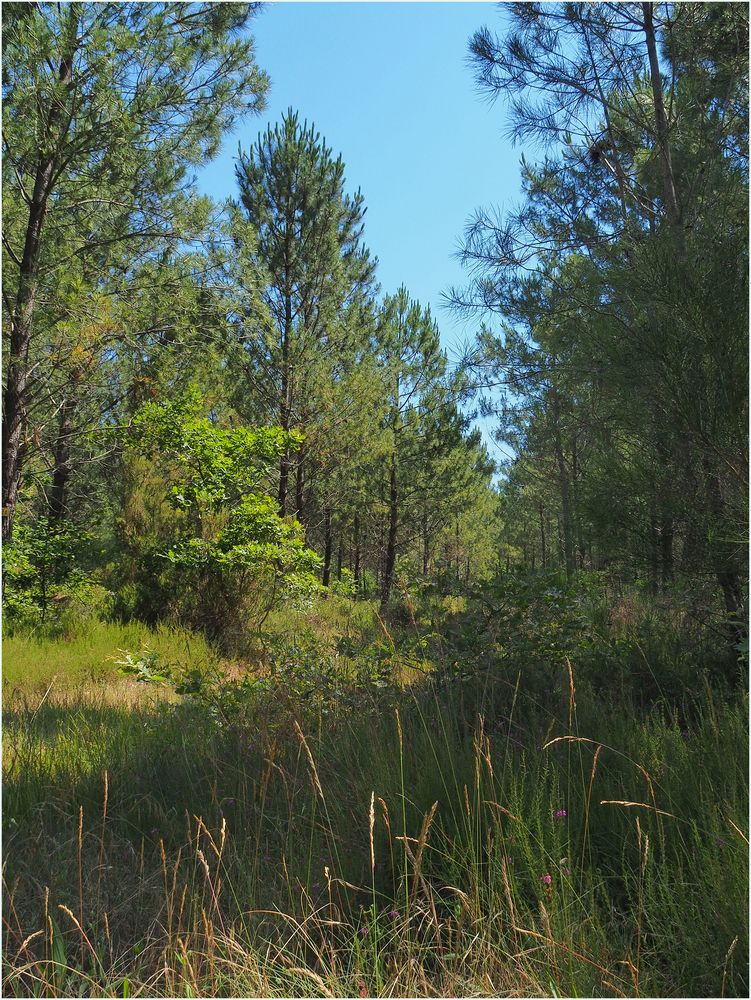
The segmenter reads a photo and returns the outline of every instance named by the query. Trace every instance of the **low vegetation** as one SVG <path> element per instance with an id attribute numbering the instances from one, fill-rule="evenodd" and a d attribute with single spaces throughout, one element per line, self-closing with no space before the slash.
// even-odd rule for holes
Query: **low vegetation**
<path id="1" fill-rule="evenodd" d="M 646 617 L 636 598 L 608 607 L 605 592 L 591 581 L 588 594 L 546 577 L 508 582 L 509 611 L 501 588 L 444 599 L 428 596 L 405 606 L 403 625 L 384 625 L 372 606 L 334 597 L 287 621 L 279 617 L 260 642 L 255 667 L 221 661 L 199 640 L 182 633 L 99 625 L 86 654 L 73 640 L 6 639 L 7 663 L 40 663 L 23 684 L 6 676 L 4 778 L 6 941 L 6 996 L 458 995 L 747 995 L 747 703 L 727 686 L 728 663 L 714 663 L 709 647 L 690 649 L 678 611 Z M 649 675 L 671 682 L 689 692 L 677 699 L 642 682 Z"/>

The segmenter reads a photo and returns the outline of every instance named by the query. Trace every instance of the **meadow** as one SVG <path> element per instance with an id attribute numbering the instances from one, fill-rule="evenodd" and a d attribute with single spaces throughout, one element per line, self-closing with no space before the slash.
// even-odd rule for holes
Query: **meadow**
<path id="1" fill-rule="evenodd" d="M 426 598 L 386 625 L 370 602 L 319 598 L 305 611 L 276 616 L 245 659 L 224 660 L 204 639 L 176 629 L 96 623 L 79 638 L 11 636 L 4 641 L 4 996 L 748 996 L 747 704 L 710 644 L 691 643 L 676 609 L 657 613 L 631 596 L 615 604 L 544 580 L 516 585 L 514 601 Z"/>

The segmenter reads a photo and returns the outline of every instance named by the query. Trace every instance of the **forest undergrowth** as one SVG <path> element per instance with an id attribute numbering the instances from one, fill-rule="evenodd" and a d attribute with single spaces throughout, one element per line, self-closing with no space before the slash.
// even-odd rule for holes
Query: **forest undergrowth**
<path id="1" fill-rule="evenodd" d="M 336 596 L 270 621 L 253 654 L 230 663 L 187 632 L 98 624 L 89 641 L 11 637 L 5 642 L 4 720 L 4 995 L 12 996 L 747 996 L 747 704 L 733 676 L 746 668 L 689 627 L 677 601 L 657 612 L 637 594 L 607 595 L 594 579 L 573 588 L 550 575 L 512 579 L 453 598 L 422 595 L 384 622 L 371 603 Z"/>

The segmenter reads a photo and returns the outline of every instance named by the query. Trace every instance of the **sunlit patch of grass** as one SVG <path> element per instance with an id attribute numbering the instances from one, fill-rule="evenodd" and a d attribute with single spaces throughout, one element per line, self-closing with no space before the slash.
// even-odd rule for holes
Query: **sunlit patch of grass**
<path id="1" fill-rule="evenodd" d="M 46 694 L 61 703 L 87 692 L 93 697 L 119 703 L 123 698 L 132 701 L 144 695 L 151 699 L 154 693 L 119 674 L 117 662 L 123 650 L 137 652 L 145 648 L 152 650 L 164 663 L 181 667 L 207 670 L 218 663 L 216 654 L 202 637 L 188 631 L 165 626 L 153 630 L 140 623 L 120 624 L 92 622 L 79 634 L 53 639 L 19 635 L 3 638 L 2 649 L 3 704 L 5 708 L 17 698 L 25 698 L 29 704 L 36 703 Z"/>

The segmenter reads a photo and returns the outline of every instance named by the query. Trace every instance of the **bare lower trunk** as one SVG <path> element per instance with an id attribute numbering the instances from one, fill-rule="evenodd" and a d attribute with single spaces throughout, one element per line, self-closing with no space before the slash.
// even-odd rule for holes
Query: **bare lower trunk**
<path id="1" fill-rule="evenodd" d="M 546 536 L 543 505 L 539 504 L 539 520 L 541 544 L 541 557 L 543 570 L 547 568 L 547 559 Z"/>
<path id="2" fill-rule="evenodd" d="M 392 456 L 389 485 L 389 517 L 388 536 L 381 592 L 381 610 L 384 611 L 388 605 L 392 589 L 396 555 L 397 540 L 398 496 L 396 457 Z"/>
<path id="3" fill-rule="evenodd" d="M 354 539 L 354 582 L 358 592 L 360 588 L 361 580 L 360 561 L 361 557 L 360 548 L 360 526 L 359 515 L 355 512 L 353 529 Z"/>
<path id="4" fill-rule="evenodd" d="M 736 641 L 746 638 L 748 634 L 744 596 L 738 557 L 738 545 L 731 540 L 733 532 L 726 520 L 722 483 L 716 461 L 710 458 L 704 458 L 704 467 L 708 504 L 714 522 L 711 526 L 712 534 L 718 536 L 710 541 L 710 545 L 716 577 L 721 590 L 728 617 L 728 624 L 731 637 Z"/>
<path id="5" fill-rule="evenodd" d="M 324 512 L 324 559 L 322 579 L 322 583 L 324 587 L 328 587 L 330 583 L 330 576 L 332 549 L 332 538 L 331 509 L 327 506 Z"/>
<path id="6" fill-rule="evenodd" d="M 674 564 L 673 547 L 675 530 L 672 516 L 664 514 L 661 520 L 660 533 L 660 555 L 661 581 L 663 588 L 667 587 L 673 580 L 674 576 Z"/>
<path id="7" fill-rule="evenodd" d="M 305 517 L 304 514 L 304 497 L 305 471 L 304 454 L 302 448 L 298 455 L 296 466 L 295 505 L 295 517 L 299 522 L 304 524 Z"/>
<path id="8" fill-rule="evenodd" d="M 73 415 L 77 406 L 77 400 L 67 397 L 62 404 L 58 432 L 53 451 L 54 463 L 52 485 L 48 500 L 49 517 L 51 521 L 62 522 L 68 514 L 68 488 L 71 472 L 71 439 L 73 431 Z"/>
<path id="9" fill-rule="evenodd" d="M 555 427 L 554 432 L 554 445 L 558 471 L 559 487 L 561 499 L 562 529 L 563 551 L 566 574 L 569 579 L 573 576 L 575 569 L 569 475 L 563 452 L 560 427 L 558 397 L 554 392 L 553 398 Z"/>

